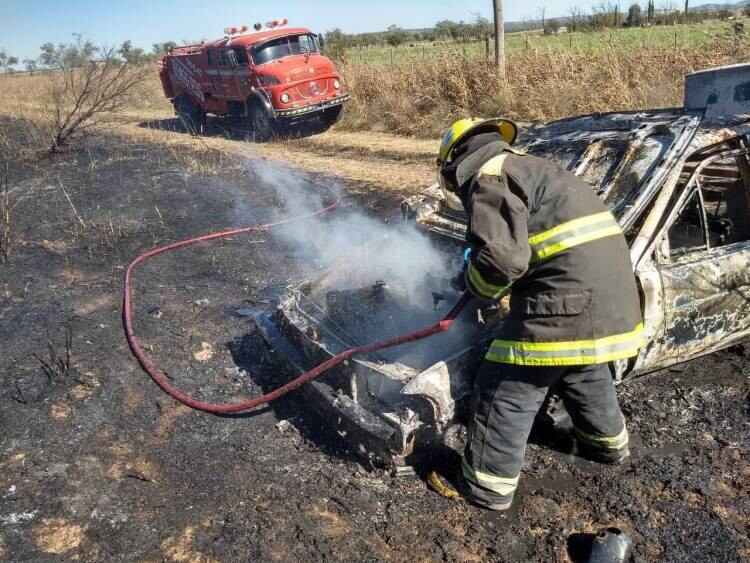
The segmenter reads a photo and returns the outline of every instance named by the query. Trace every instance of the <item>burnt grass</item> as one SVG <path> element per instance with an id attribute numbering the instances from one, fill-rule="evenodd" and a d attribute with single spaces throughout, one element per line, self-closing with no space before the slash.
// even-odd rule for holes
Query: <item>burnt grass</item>
<path id="1" fill-rule="evenodd" d="M 608 524 L 622 527 L 635 538 L 634 561 L 750 561 L 750 424 L 748 400 L 750 345 L 739 346 L 623 385 L 619 390 L 631 433 L 632 458 L 620 466 L 598 466 L 533 443 L 528 448 L 519 497 L 510 514 L 494 514 L 433 494 L 419 478 L 397 477 L 359 461 L 334 431 L 294 392 L 270 406 L 245 415 L 220 417 L 189 410 L 161 392 L 142 371 L 128 349 L 120 322 L 124 268 L 137 254 L 151 247 L 202 233 L 284 216 L 284 203 L 242 162 L 195 174 L 180 156 L 164 147 L 94 135 L 65 153 L 48 157 L 26 152 L 23 159 L 8 158 L 14 240 L 9 263 L 0 265 L 0 557 L 12 561 L 322 561 L 563 561 L 584 558 L 586 535 Z M 209 401 L 234 401 L 260 393 L 288 377 L 276 368 L 272 352 L 239 309 L 269 310 L 284 287 L 321 267 L 269 231 L 187 248 L 154 259 L 140 268 L 134 279 L 136 328 L 146 349 L 177 386 Z M 385 218 L 398 209 L 399 200 L 371 186 L 344 185 L 333 178 L 316 178 L 321 183 L 340 186 L 348 204 Z M 3 130 L 23 132 L 16 122 L 3 121 Z"/>

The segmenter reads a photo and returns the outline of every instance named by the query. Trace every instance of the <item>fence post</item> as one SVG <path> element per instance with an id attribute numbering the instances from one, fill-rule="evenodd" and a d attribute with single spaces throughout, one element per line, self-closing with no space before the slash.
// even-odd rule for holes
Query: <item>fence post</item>
<path id="1" fill-rule="evenodd" d="M 572 49 L 573 37 L 572 33 L 570 33 L 569 36 L 569 48 Z"/>
<path id="2" fill-rule="evenodd" d="M 391 66 L 393 66 L 394 62 L 394 50 L 392 47 L 390 50 L 390 56 Z"/>
<path id="3" fill-rule="evenodd" d="M 489 36 L 485 37 L 485 48 L 486 58 L 489 59 L 490 57 L 490 47 Z"/>
<path id="4" fill-rule="evenodd" d="M 525 36 L 525 49 L 526 53 L 528 51 L 529 43 L 529 36 L 527 33 Z"/>
<path id="5" fill-rule="evenodd" d="M 426 52 L 424 44 L 422 47 L 422 53 L 424 59 L 426 56 Z"/>

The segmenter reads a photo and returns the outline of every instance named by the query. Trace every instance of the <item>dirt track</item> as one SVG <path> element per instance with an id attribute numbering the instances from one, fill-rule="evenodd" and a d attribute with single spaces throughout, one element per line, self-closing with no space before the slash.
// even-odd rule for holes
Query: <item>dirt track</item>
<path id="1" fill-rule="evenodd" d="M 750 347 L 741 346 L 634 382 L 619 388 L 633 439 L 633 458 L 623 466 L 601 468 L 532 443 L 528 450 L 519 500 L 510 515 L 492 514 L 438 497 L 418 479 L 396 479 L 363 466 L 295 394 L 251 415 L 221 418 L 191 411 L 162 394 L 141 371 L 127 349 L 119 320 L 123 268 L 140 250 L 210 230 L 282 215 L 285 209 L 239 156 L 258 151 L 302 165 L 329 150 L 326 171 L 335 172 L 338 161 L 351 163 L 340 175 L 348 204 L 385 217 L 398 207 L 398 186 L 432 172 L 426 145 L 409 151 L 397 140 L 399 153 L 413 153 L 380 177 L 360 178 L 394 156 L 356 145 L 340 151 L 348 136 L 336 134 L 258 148 L 212 136 L 207 142 L 221 148 L 223 161 L 204 147 L 195 153 L 175 132 L 155 131 L 154 137 L 90 138 L 83 149 L 45 159 L 9 163 L 16 241 L 9 264 L 0 265 L 0 370 L 0 557 L 12 561 L 321 561 L 566 561 L 579 533 L 614 524 L 627 529 L 636 540 L 636 561 L 750 561 L 750 423 L 748 399 Z M 279 379 L 272 353 L 237 308 L 270 308 L 280 289 L 318 265 L 305 262 L 271 232 L 181 251 L 145 266 L 137 276 L 136 325 L 156 359 L 180 387 L 212 400 L 234 400 L 262 392 Z M 46 375 L 37 357 L 49 364 L 48 332 L 57 357 L 64 356 L 64 334 L 69 325 L 72 337 L 70 373 Z M 125 123 L 120 132 L 136 131 L 137 123 Z M 334 173 L 320 181 L 334 183 Z"/>

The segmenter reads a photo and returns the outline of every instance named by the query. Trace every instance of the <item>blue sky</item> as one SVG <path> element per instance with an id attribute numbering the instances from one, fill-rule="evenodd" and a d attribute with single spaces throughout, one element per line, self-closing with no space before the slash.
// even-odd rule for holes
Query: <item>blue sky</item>
<path id="1" fill-rule="evenodd" d="M 441 19 L 470 20 L 475 12 L 491 16 L 492 0 L 381 0 L 377 1 L 335 0 L 258 1 L 246 0 L 133 0 L 129 2 L 81 0 L 1 0 L 3 17 L 0 21 L 0 47 L 20 59 L 37 57 L 41 43 L 70 41 L 72 33 L 82 33 L 96 44 L 116 45 L 129 38 L 137 46 L 150 50 L 152 43 L 173 40 L 178 42 L 221 37 L 224 27 L 286 17 L 292 25 L 301 25 L 322 33 L 337 26 L 350 33 L 382 30 L 393 23 L 405 28 L 429 27 Z M 570 5 L 577 5 L 587 9 L 593 0 L 554 0 L 546 2 L 506 0 L 504 4 L 507 21 L 520 20 L 525 17 L 536 17 L 538 6 L 545 5 L 548 16 L 564 15 Z"/>

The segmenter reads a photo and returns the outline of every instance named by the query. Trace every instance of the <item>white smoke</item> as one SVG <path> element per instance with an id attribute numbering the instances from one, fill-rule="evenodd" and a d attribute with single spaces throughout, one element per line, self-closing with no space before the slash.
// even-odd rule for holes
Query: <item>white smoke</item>
<path id="1" fill-rule="evenodd" d="M 440 250 L 413 225 L 385 223 L 349 206 L 343 206 L 326 215 L 293 223 L 273 230 L 272 235 L 289 245 L 291 252 L 284 252 L 285 257 L 329 273 L 304 301 L 316 303 L 313 317 L 326 306 L 328 318 L 336 322 L 335 332 L 345 335 L 350 344 L 372 342 L 428 326 L 442 317 L 458 296 L 450 287 L 449 281 L 461 266 L 461 253 L 458 247 Z M 248 163 L 249 169 L 260 182 L 262 189 L 271 190 L 277 200 L 280 218 L 302 215 L 321 208 L 331 201 L 331 195 L 323 193 L 288 169 L 258 161 Z M 380 357 L 423 369 L 478 340 L 480 327 L 476 322 L 476 312 L 467 308 L 451 330 L 422 341 L 381 351 Z M 368 298 L 360 299 L 359 295 L 371 295 L 372 287 L 384 281 L 387 305 L 367 306 Z M 334 295 L 338 304 L 333 311 L 328 304 L 328 297 Z M 443 299 L 436 308 L 435 294 L 441 294 Z M 338 186 L 330 186 L 334 194 L 340 191 Z"/>
<path id="2" fill-rule="evenodd" d="M 455 274 L 459 262 L 436 248 L 428 238 L 412 226 L 388 224 L 349 207 L 343 207 L 323 216 L 289 224 L 274 230 L 274 236 L 280 237 L 291 246 L 297 258 L 313 262 L 316 266 L 325 267 L 338 263 L 337 289 L 348 289 L 372 285 L 379 281 L 385 281 L 389 287 L 404 297 L 410 305 L 433 308 L 432 291 L 438 291 L 448 284 L 444 282 Z M 279 202 L 283 217 L 299 216 L 322 208 L 341 192 L 339 186 L 330 186 L 331 193 L 321 193 L 297 174 L 287 168 L 260 161 L 250 161 L 247 166 L 264 188 L 272 190 Z"/>

